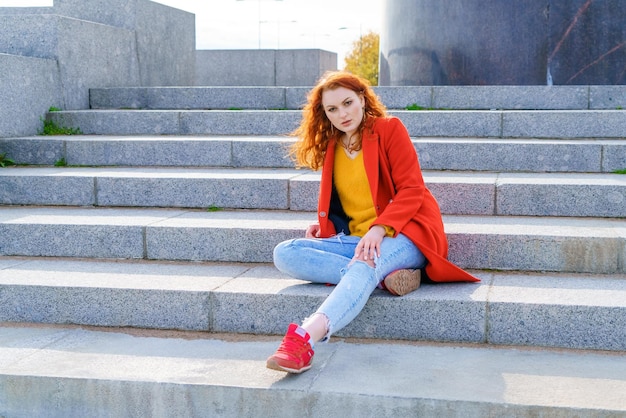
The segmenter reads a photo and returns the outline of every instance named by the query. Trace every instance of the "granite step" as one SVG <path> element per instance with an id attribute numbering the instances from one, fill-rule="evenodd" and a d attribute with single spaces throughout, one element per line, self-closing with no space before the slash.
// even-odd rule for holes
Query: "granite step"
<path id="1" fill-rule="evenodd" d="M 7 417 L 45 416 L 50 417 L 87 416 L 91 417 L 130 416 L 170 417 L 175 416 L 212 416 L 231 417 L 254 416 L 293 417 L 296 410 L 298 416 L 309 417 L 331 416 L 368 417 L 427 416 L 477 418 L 487 416 L 614 418 L 626 415 L 626 356 L 619 353 L 501 347 L 384 341 L 359 341 L 338 339 L 317 346 L 312 369 L 301 375 L 289 376 L 265 368 L 265 359 L 276 349 L 278 338 L 251 336 L 237 338 L 227 335 L 176 333 L 140 333 L 129 330 L 104 330 L 69 327 L 33 327 L 26 323 L 0 327 L 0 412 Z"/>
<path id="2" fill-rule="evenodd" d="M 400 117 L 411 136 L 422 137 L 559 138 L 624 138 L 626 130 L 626 110 L 444 110 L 422 111 L 392 110 L 389 115 Z M 79 128 L 83 134 L 117 135 L 285 135 L 296 128 L 301 119 L 301 112 L 297 110 L 79 110 L 48 113 L 47 117 L 59 126 Z"/>
<path id="3" fill-rule="evenodd" d="M 53 165 L 61 161 L 71 165 L 102 166 L 168 166 L 191 167 L 259 167 L 292 168 L 294 163 L 287 157 L 287 149 L 294 139 L 281 136 L 110 136 L 105 135 L 89 136 L 43 136 L 0 139 L 0 148 L 20 164 L 43 165 Z M 423 137 L 412 139 L 424 170 L 455 170 L 525 172 L 591 172 L 608 173 L 626 168 L 626 141 L 620 139 L 606 140 L 591 139 L 483 138 L 434 138 Z"/>
<path id="4" fill-rule="evenodd" d="M 310 315 L 334 288 L 289 278 L 267 263 L 177 263 L 157 261 L 83 260 L 76 259 L 0 257 L 0 322 L 22 322 L 110 327 L 124 327 L 264 335 L 281 335 L 291 321 L 298 321 Z M 473 270 L 474 274 L 482 280 L 478 283 L 423 284 L 419 290 L 401 298 L 395 297 L 382 290 L 375 290 L 363 311 L 351 324 L 337 333 L 337 337 L 393 339 L 417 341 L 471 343 L 497 346 L 507 345 L 617 351 L 626 352 L 626 274 L 577 274 L 485 271 Z"/>
<path id="5" fill-rule="evenodd" d="M 319 174 L 307 170 L 285 169 L 163 168 L 118 168 L 19 167 L 0 170 L 0 205 L 66 205 L 70 206 L 199 208 L 276 209 L 303 211 L 315 211 L 317 207 L 317 193 L 319 189 Z M 437 199 L 444 214 L 461 215 L 620 217 L 626 217 L 626 176 L 617 174 L 547 173 L 492 173 L 424 171 L 424 181 Z"/>
<path id="6" fill-rule="evenodd" d="M 0 242 L 0 255 L 13 256 L 74 257 L 199 261 L 252 262 L 271 262 L 273 246 L 284 240 L 303 236 L 303 230 L 316 219 L 314 212 L 271 210 L 220 211 L 143 208 L 97 208 L 0 206 L 0 235 L 8 238 Z M 443 215 L 450 244 L 450 259 L 461 267 L 480 269 L 569 272 L 603 274 L 622 274 L 626 272 L 626 223 L 623 219 L 605 218 L 477 216 Z"/>
<path id="7" fill-rule="evenodd" d="M 404 109 L 410 106 L 420 106 L 427 109 L 536 109 L 551 110 L 614 109 L 626 107 L 626 88 L 622 86 L 403 86 L 399 87 L 381 86 L 373 86 L 374 90 L 388 109 Z M 162 87 L 98 88 L 90 89 L 90 107 L 94 109 L 215 109 L 300 109 L 305 102 L 311 87 L 203 87 Z"/>

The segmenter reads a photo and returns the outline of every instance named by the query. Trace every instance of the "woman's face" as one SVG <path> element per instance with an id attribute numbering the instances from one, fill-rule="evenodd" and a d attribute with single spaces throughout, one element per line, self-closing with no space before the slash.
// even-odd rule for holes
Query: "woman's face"
<path id="1" fill-rule="evenodd" d="M 326 115 L 335 128 L 346 133 L 349 139 L 357 131 L 363 119 L 364 107 L 364 100 L 363 95 L 357 93 L 349 89 L 342 87 L 331 90 L 325 90 L 322 94 L 322 105 Z"/>

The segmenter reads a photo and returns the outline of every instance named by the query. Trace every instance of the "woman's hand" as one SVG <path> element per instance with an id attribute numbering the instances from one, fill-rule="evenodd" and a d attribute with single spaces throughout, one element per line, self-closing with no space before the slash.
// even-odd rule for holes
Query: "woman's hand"
<path id="1" fill-rule="evenodd" d="M 363 236 L 357 245 L 354 258 L 358 260 L 364 261 L 373 266 L 375 257 L 380 257 L 380 247 L 387 230 L 381 225 L 375 225 Z"/>
<path id="2" fill-rule="evenodd" d="M 320 232 L 320 228 L 319 224 L 311 224 L 307 229 L 305 234 L 305 238 L 319 238 Z"/>

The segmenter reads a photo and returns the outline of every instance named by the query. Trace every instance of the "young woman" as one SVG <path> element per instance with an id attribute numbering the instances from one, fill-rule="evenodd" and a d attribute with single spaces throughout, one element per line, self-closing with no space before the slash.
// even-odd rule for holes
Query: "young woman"
<path id="1" fill-rule="evenodd" d="M 319 222 L 308 227 L 304 238 L 282 242 L 274 249 L 274 263 L 279 270 L 297 279 L 337 285 L 315 313 L 306 319 L 302 325 L 290 324 L 280 347 L 267 361 L 268 368 L 299 374 L 311 367 L 314 343 L 324 340 L 351 322 L 363 308 L 372 292 L 379 286 L 400 297 L 420 287 L 421 270 L 432 282 L 479 281 L 447 260 L 448 246 L 439 206 L 425 185 L 414 146 L 405 127 L 399 119 L 386 116 L 386 110 L 365 79 L 346 72 L 332 72 L 325 75 L 311 91 L 303 111 L 303 120 L 293 134 L 298 138 L 291 151 L 298 166 L 322 171 L 317 214 Z"/>

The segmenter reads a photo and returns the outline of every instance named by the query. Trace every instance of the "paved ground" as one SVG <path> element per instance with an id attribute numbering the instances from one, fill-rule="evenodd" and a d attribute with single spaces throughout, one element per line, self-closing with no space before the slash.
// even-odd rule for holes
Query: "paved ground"
<path id="1" fill-rule="evenodd" d="M 181 411 L 194 415 L 195 408 L 208 408 L 201 403 L 217 396 L 238 399 L 251 391 L 264 398 L 301 397 L 310 403 L 314 399 L 320 403 L 308 406 L 314 416 L 332 406 L 336 413 L 352 417 L 361 408 L 372 416 L 377 409 L 384 416 L 392 411 L 402 414 L 407 411 L 449 411 L 466 412 L 469 417 L 505 410 L 524 417 L 529 409 L 551 416 L 566 416 L 574 411 L 580 416 L 626 416 L 626 356 L 619 352 L 588 351 L 405 342 L 395 341 L 335 339 L 327 344 L 318 344 L 313 369 L 301 375 L 289 375 L 264 368 L 264 359 L 274 351 L 281 338 L 235 335 L 16 324 L 4 324 L 0 327 L 0 387 L 5 387 L 0 396 L 0 416 L 12 416 L 19 408 L 17 388 L 24 388 L 19 379 L 29 379 L 29 391 L 43 403 L 54 394 L 54 406 L 62 411 L 66 402 L 78 395 L 86 399 L 98 399 L 98 411 L 125 408 L 129 398 L 162 400 L 163 395 L 156 388 L 164 384 L 173 385 L 185 392 L 183 405 L 175 394 L 169 396 L 164 411 L 175 415 Z M 118 382 L 125 382 L 124 394 L 119 400 L 112 395 Z M 273 411 L 271 404 L 259 406 L 252 414 Z M 241 412 L 219 409 L 227 415 L 234 416 Z M 225 387 L 240 394 L 225 396 Z M 199 398 L 189 406 L 195 392 Z M 42 383 L 52 377 L 56 383 Z"/>

